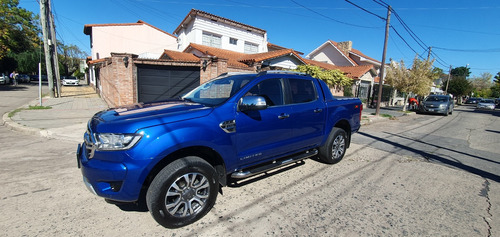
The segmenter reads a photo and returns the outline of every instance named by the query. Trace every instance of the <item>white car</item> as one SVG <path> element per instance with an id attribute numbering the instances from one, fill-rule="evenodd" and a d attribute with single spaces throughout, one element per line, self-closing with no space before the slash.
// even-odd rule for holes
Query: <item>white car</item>
<path id="1" fill-rule="evenodd" d="M 485 109 L 494 110 L 495 108 L 495 101 L 492 99 L 483 99 L 477 104 L 476 109 Z"/>
<path id="2" fill-rule="evenodd" d="M 62 80 L 62 84 L 65 86 L 69 85 L 73 85 L 78 86 L 79 84 L 79 79 L 78 79 L 75 77 L 64 77 Z"/>
<path id="3" fill-rule="evenodd" d="M 10 82 L 10 78 L 7 76 L 3 74 L 1 75 L 0 76 L 0 84 L 9 84 Z"/>

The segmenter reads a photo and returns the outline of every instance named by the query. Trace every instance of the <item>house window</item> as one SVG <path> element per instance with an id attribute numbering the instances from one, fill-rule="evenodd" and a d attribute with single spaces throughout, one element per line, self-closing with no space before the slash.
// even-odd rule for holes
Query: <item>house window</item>
<path id="1" fill-rule="evenodd" d="M 244 53 L 252 54 L 254 53 L 258 53 L 258 46 L 259 45 L 248 42 L 245 42 L 244 49 Z"/>
<path id="2" fill-rule="evenodd" d="M 219 48 L 221 48 L 221 36 L 206 32 L 203 32 L 202 44 L 208 46 Z"/>
<path id="3" fill-rule="evenodd" d="M 237 45 L 237 39 L 235 38 L 230 38 L 229 42 L 230 42 L 231 45 Z"/>

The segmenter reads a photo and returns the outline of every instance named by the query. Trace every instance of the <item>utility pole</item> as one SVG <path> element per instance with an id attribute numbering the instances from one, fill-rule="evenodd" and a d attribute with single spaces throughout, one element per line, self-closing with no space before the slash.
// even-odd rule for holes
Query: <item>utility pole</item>
<path id="1" fill-rule="evenodd" d="M 432 47 L 431 45 L 429 48 L 427 60 L 428 62 L 430 59 Z"/>
<path id="2" fill-rule="evenodd" d="M 57 56 L 57 47 L 55 33 L 53 23 L 53 17 L 51 11 L 50 4 L 50 0 L 40 0 L 40 17 L 43 35 L 46 66 L 47 76 L 49 88 L 49 96 L 53 98 L 55 97 L 54 84 L 54 80 L 59 81 L 59 76 Z M 59 96 L 60 92 L 56 95 Z"/>
<path id="3" fill-rule="evenodd" d="M 385 36 L 383 54 L 382 58 L 380 74 L 379 78 L 379 86 L 377 103 L 376 112 L 376 116 L 379 116 L 382 95 L 383 85 L 384 74 L 385 68 L 385 63 L 386 57 L 387 45 L 389 34 L 390 19 L 391 11 L 391 6 L 388 6 L 388 8 L 386 22 Z"/>
<path id="4" fill-rule="evenodd" d="M 446 85 L 445 94 L 448 94 L 447 89 L 448 91 L 449 82 L 451 78 L 451 74 L 452 64 L 451 66 L 450 64 L 448 77 Z"/>
<path id="5" fill-rule="evenodd" d="M 57 47 L 57 41 L 55 28 L 54 17 L 51 10 L 51 5 L 50 0 L 48 0 L 48 4 L 49 12 L 48 10 L 49 15 L 48 16 L 50 20 L 48 23 L 49 23 L 49 28 L 51 33 L 51 37 L 53 42 L 52 55 L 54 75 L 56 84 L 57 98 L 61 97 L 61 85 L 60 76 L 59 65 Z"/>

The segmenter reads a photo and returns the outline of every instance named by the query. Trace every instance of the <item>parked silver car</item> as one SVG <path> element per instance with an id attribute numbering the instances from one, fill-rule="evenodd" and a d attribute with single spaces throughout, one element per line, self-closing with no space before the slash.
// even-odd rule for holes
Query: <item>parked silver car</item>
<path id="1" fill-rule="evenodd" d="M 426 97 L 422 103 L 421 104 L 419 110 L 420 113 L 429 113 L 442 114 L 446 116 L 447 116 L 453 112 L 454 106 L 453 98 L 451 96 L 447 95 L 431 95 L 427 97 Z"/>
<path id="2" fill-rule="evenodd" d="M 8 84 L 10 83 L 10 79 L 9 76 L 6 75 L 2 73 L 2 75 L 0 75 L 0 84 Z"/>
<path id="3" fill-rule="evenodd" d="M 476 105 L 476 109 L 481 109 L 494 110 L 495 108 L 495 101 L 492 99 L 483 99 Z"/>

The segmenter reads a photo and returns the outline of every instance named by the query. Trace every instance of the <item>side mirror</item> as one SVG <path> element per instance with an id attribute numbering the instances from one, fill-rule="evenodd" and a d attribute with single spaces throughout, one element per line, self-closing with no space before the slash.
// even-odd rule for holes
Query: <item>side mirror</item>
<path id="1" fill-rule="evenodd" d="M 260 96 L 246 96 L 242 98 L 241 99 L 238 106 L 238 107 L 240 111 L 260 110 L 266 109 L 268 107 L 266 101 L 264 97 Z"/>

